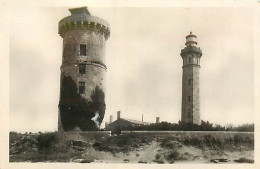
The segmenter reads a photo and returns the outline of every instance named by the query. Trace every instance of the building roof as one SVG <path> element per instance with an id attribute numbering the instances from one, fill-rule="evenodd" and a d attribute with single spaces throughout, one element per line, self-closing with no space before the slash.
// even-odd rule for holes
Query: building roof
<path id="1" fill-rule="evenodd" d="M 148 125 L 152 123 L 146 122 L 135 120 L 130 119 L 120 118 L 131 123 L 141 125 Z"/>
<path id="2" fill-rule="evenodd" d="M 187 38 L 189 37 L 193 37 L 197 38 L 196 34 L 195 36 L 191 31 L 190 34 L 185 37 Z"/>

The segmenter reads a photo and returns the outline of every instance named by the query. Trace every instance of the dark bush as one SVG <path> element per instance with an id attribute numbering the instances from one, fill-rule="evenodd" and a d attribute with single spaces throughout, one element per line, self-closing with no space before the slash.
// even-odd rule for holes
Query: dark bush
<path id="1" fill-rule="evenodd" d="M 138 162 L 138 163 L 142 163 L 147 164 L 147 161 L 143 161 L 141 160 L 139 161 Z"/>
<path id="2" fill-rule="evenodd" d="M 155 157 L 156 160 L 158 160 L 162 157 L 161 156 L 160 154 L 156 154 Z"/>
<path id="3" fill-rule="evenodd" d="M 103 120 L 106 107 L 105 100 L 105 95 L 103 91 L 97 85 L 94 91 L 92 91 L 91 98 L 92 101 L 87 101 L 85 98 L 81 97 L 78 91 L 77 85 L 70 76 L 62 76 L 61 83 L 62 85 L 59 105 L 61 120 L 63 127 L 65 131 L 73 130 L 75 127 L 79 127 L 82 131 L 85 131 L 98 130 L 98 126 L 95 124 L 93 120 L 91 120 L 95 115 L 97 113 L 99 114 L 98 121 L 100 125 Z"/>
<path id="4" fill-rule="evenodd" d="M 234 131 L 249 132 L 254 132 L 254 124 L 244 124 L 240 125 L 236 127 L 235 127 L 231 125 L 229 125 L 226 129 L 226 131 Z"/>
<path id="5" fill-rule="evenodd" d="M 20 134 L 16 132 L 11 131 L 9 134 L 9 145 L 10 145 L 16 141 L 22 138 L 22 134 Z"/>
<path id="6" fill-rule="evenodd" d="M 49 133 L 41 134 L 38 136 L 37 136 L 36 140 L 38 141 L 39 149 L 40 150 L 50 150 L 54 145 L 58 143 L 58 133 L 56 132 L 54 133 Z"/>
<path id="7" fill-rule="evenodd" d="M 238 160 L 234 160 L 234 162 L 243 163 L 254 163 L 254 160 L 249 159 L 245 158 L 239 158 Z"/>
<path id="8" fill-rule="evenodd" d="M 254 130 L 254 124 L 244 124 L 237 127 L 230 126 L 226 127 L 216 124 L 214 127 L 213 123 L 208 122 L 210 121 L 205 121 L 201 120 L 201 124 L 199 125 L 188 123 L 184 123 L 180 121 L 179 122 L 178 124 L 176 123 L 163 122 L 159 123 L 153 123 L 149 125 L 137 126 L 133 126 L 135 127 L 125 129 L 125 130 L 142 131 L 140 130 L 153 131 L 232 131 L 249 132 L 253 132 Z"/>
<path id="9" fill-rule="evenodd" d="M 91 146 L 95 147 L 99 147 L 101 144 L 100 142 L 96 142 Z"/>
<path id="10" fill-rule="evenodd" d="M 94 162 L 94 159 L 85 159 L 80 162 L 81 163 L 89 163 Z"/>
<path id="11" fill-rule="evenodd" d="M 178 159 L 179 155 L 180 154 L 176 151 L 172 151 L 168 156 L 167 159 L 170 160 L 174 160 Z"/>

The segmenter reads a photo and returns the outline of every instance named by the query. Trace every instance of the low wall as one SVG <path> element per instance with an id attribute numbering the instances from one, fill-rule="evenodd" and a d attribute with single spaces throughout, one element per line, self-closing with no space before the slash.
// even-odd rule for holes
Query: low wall
<path id="1" fill-rule="evenodd" d="M 65 134 L 70 134 L 74 133 L 83 134 L 89 134 L 87 135 L 96 134 L 111 134 L 111 131 L 69 131 L 67 132 L 62 132 Z"/>
<path id="2" fill-rule="evenodd" d="M 254 132 L 244 132 L 226 131 L 122 131 L 121 134 L 124 135 L 130 134 L 135 135 L 148 135 L 165 136 L 186 136 L 184 135 L 191 136 L 195 136 L 193 135 L 200 136 L 209 135 L 209 134 L 213 136 L 218 136 L 233 137 L 236 135 L 241 135 L 245 136 L 254 137 Z"/>
<path id="3" fill-rule="evenodd" d="M 86 140 L 101 139 L 103 137 L 107 137 L 111 136 L 111 131 L 89 131 L 81 132 L 83 131 L 78 132 L 74 132 L 75 131 L 71 132 L 60 132 L 60 133 L 65 139 L 70 140 Z"/>
<path id="4" fill-rule="evenodd" d="M 140 133 L 155 134 L 179 134 L 183 133 L 181 134 L 188 133 L 195 133 L 199 134 L 197 133 L 204 134 L 211 133 L 215 134 L 222 133 L 226 133 L 230 134 L 241 133 L 254 134 L 254 132 L 247 132 L 231 131 L 123 131 L 120 133 L 124 134 L 135 133 L 139 134 L 138 133 L 142 134 Z"/>

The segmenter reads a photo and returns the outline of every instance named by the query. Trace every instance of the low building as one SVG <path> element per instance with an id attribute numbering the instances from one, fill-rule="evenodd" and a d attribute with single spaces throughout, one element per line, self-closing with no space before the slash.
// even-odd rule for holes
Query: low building
<path id="1" fill-rule="evenodd" d="M 148 122 L 146 122 L 135 120 L 122 118 L 120 117 L 121 113 L 119 110 L 117 113 L 117 120 L 113 121 L 112 123 L 108 124 L 107 129 L 111 131 L 111 133 L 115 133 L 117 134 L 122 132 L 120 131 L 126 130 L 130 130 L 134 127 L 139 126 L 152 124 Z"/>

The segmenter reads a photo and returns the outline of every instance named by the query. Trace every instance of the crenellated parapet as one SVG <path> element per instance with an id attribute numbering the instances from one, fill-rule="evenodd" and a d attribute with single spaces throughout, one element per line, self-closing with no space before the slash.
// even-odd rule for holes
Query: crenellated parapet
<path id="1" fill-rule="evenodd" d="M 101 34 L 104 35 L 104 36 L 106 40 L 109 38 L 110 34 L 110 26 L 108 22 L 103 19 L 100 18 L 95 16 L 92 16 L 89 12 L 86 7 L 81 7 L 83 8 L 78 8 L 70 9 L 71 15 L 62 19 L 59 23 L 59 33 L 61 37 L 65 37 L 63 36 L 68 32 L 72 30 L 90 30 Z"/>

